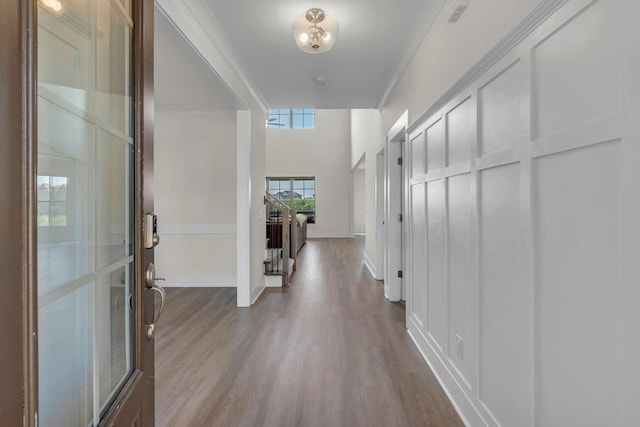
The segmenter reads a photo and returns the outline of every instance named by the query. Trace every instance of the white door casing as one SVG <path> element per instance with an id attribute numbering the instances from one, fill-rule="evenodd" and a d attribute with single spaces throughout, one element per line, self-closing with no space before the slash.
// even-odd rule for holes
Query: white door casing
<path id="1" fill-rule="evenodd" d="M 386 298 L 393 302 L 399 301 L 403 298 L 401 273 L 403 269 L 402 245 L 403 186 L 402 162 L 397 161 L 402 158 L 402 146 L 405 139 L 405 133 L 408 121 L 408 112 L 405 112 L 388 132 L 385 147 L 386 156 L 385 189 L 386 233 L 385 258 L 385 282 L 384 289 Z"/>
<path id="2" fill-rule="evenodd" d="M 375 184 L 376 206 L 376 243 L 377 247 L 376 251 L 376 273 L 375 278 L 378 280 L 384 280 L 385 274 L 385 262 L 386 232 L 384 191 L 385 173 L 385 153 L 384 148 L 376 155 L 376 180 Z"/>

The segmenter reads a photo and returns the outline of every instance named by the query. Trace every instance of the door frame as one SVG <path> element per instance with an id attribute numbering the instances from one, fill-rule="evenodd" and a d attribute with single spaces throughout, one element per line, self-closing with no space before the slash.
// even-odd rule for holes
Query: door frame
<path id="1" fill-rule="evenodd" d="M 0 52 L 4 59 L 0 64 L 0 75 L 5 76 L 0 81 L 0 270 L 3 276 L 0 303 L 0 322 L 11 327 L 0 328 L 0 376 L 3 380 L 3 385 L 0 389 L 0 424 L 35 426 L 37 407 L 37 372 L 36 270 L 35 266 L 36 246 L 35 184 L 36 166 L 35 143 L 36 139 L 35 92 L 35 42 L 34 38 L 36 3 L 22 0 L 4 0 L 0 5 Z"/>
<path id="2" fill-rule="evenodd" d="M 376 270 L 375 275 L 376 280 L 384 280 L 385 271 L 386 228 L 384 187 L 385 179 L 385 149 L 383 145 L 376 155 L 375 199 L 376 211 Z"/>
<path id="3" fill-rule="evenodd" d="M 3 379 L 3 386 L 0 390 L 0 424 L 36 427 L 38 408 L 37 251 L 36 201 L 37 145 L 37 0 L 3 0 L 0 5 L 0 53 L 6 59 L 0 63 L 0 73 L 6 78 L 0 79 L 0 266 L 3 276 L 0 303 L 0 322 L 11 327 L 0 328 L 0 375 Z M 134 68 L 136 144 L 136 208 L 135 212 L 136 242 L 135 254 L 136 330 L 136 368 L 107 413 L 101 423 L 115 426 L 132 424 L 154 426 L 154 341 L 145 339 L 147 325 L 153 322 L 154 292 L 144 287 L 144 267 L 153 260 L 153 249 L 142 248 L 143 213 L 153 211 L 152 179 L 153 175 L 153 59 L 154 1 L 138 0 L 134 2 Z"/>
<path id="4" fill-rule="evenodd" d="M 147 326 L 155 322 L 154 304 L 155 292 L 146 285 L 146 267 L 154 262 L 154 249 L 143 247 L 145 214 L 154 212 L 153 186 L 154 161 L 154 0 L 136 0 L 133 5 L 134 20 L 135 24 L 133 34 L 134 79 L 135 131 L 135 249 L 134 263 L 136 320 L 135 370 L 101 421 L 100 425 L 119 426 L 130 425 L 153 426 L 155 422 L 155 383 L 154 336 L 146 340 Z"/>
<path id="5" fill-rule="evenodd" d="M 402 157 L 404 151 L 405 135 L 408 124 L 408 110 L 406 110 L 387 133 L 385 148 L 386 155 L 385 186 L 386 237 L 385 256 L 385 295 L 390 301 L 395 302 L 404 299 L 403 285 L 404 281 L 398 276 L 397 271 L 404 271 L 403 242 L 403 234 L 402 219 L 398 220 L 398 215 L 404 215 L 404 200 L 406 200 L 404 180 L 404 173 L 405 167 L 397 163 L 397 159 Z"/>

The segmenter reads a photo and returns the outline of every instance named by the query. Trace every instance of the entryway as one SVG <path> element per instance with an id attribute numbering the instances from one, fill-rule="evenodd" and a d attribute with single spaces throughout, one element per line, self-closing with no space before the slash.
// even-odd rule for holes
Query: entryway
<path id="1" fill-rule="evenodd" d="M 383 284 L 373 279 L 363 263 L 363 254 L 354 239 L 310 239 L 300 253 L 298 271 L 292 278 L 292 286 L 285 288 L 269 288 L 251 308 L 237 309 L 235 288 L 176 288 L 168 290 L 168 302 L 158 330 L 156 346 L 156 426 L 242 425 L 247 426 L 329 425 L 336 426 L 415 425 L 462 426 L 460 419 L 406 332 L 404 305 L 388 302 L 383 296 Z"/>

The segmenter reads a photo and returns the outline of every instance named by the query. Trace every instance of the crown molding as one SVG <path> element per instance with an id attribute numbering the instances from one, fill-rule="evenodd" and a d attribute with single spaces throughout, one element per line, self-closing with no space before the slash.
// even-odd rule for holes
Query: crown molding
<path id="1" fill-rule="evenodd" d="M 538 6 L 531 12 L 478 62 L 433 104 L 429 107 L 407 127 L 407 133 L 412 133 L 418 126 L 436 113 L 447 104 L 457 97 L 477 79 L 535 30 L 538 26 L 548 18 L 569 0 L 542 0 Z"/>
<path id="2" fill-rule="evenodd" d="M 221 25 L 207 2 L 203 0 L 184 0 L 193 15 L 203 24 L 202 27 L 212 41 L 212 43 L 215 39 L 215 44 L 240 81 L 253 98 L 264 111 L 268 111 L 268 105 L 262 94 L 246 72 L 246 68 L 239 58 L 229 38 L 223 30 Z"/>
<path id="3" fill-rule="evenodd" d="M 246 67 L 242 63 L 233 46 L 223 29 L 208 3 L 204 0 L 185 0 L 187 4 L 195 16 L 203 18 L 203 27 L 211 40 L 215 40 L 218 47 L 243 85 L 249 92 L 253 98 L 264 111 L 268 110 L 267 102 L 264 97 L 255 84 L 245 71 Z"/>
<path id="4" fill-rule="evenodd" d="M 267 110 L 266 103 L 260 94 L 245 76 L 241 68 L 226 36 L 222 31 L 219 24 L 207 6 L 203 4 L 202 0 L 155 0 L 157 21 L 161 31 L 177 45 L 183 47 L 189 47 L 188 52 L 196 65 L 201 68 L 205 68 L 206 74 L 229 99 L 238 110 L 251 110 L 252 100 L 263 110 Z"/>
<path id="5" fill-rule="evenodd" d="M 446 0 L 435 0 L 433 1 L 426 1 L 413 25 L 408 37 L 404 44 L 399 56 L 395 62 L 396 66 L 389 83 L 378 104 L 377 109 L 381 111 L 409 65 L 414 56 L 430 29 L 445 1 Z"/>

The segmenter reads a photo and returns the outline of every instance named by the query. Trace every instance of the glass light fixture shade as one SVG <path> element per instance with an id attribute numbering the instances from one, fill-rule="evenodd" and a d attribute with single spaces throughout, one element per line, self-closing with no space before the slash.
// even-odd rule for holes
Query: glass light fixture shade
<path id="1" fill-rule="evenodd" d="M 310 13 L 313 9 L 308 12 L 306 16 L 301 16 L 294 20 L 292 27 L 293 34 L 296 44 L 302 51 L 313 54 L 321 53 L 329 51 L 334 45 L 338 31 L 338 22 L 332 17 L 322 13 L 323 19 L 315 23 L 309 20 Z"/>

